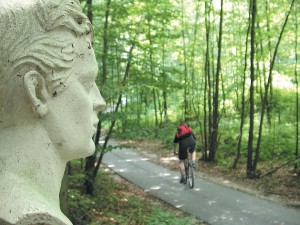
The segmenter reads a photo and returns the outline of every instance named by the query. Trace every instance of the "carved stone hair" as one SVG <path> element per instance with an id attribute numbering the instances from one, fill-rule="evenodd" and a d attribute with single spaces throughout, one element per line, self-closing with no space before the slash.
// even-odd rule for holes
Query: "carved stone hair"
<path id="1" fill-rule="evenodd" d="M 88 33 L 92 30 L 89 20 L 83 13 L 79 4 L 78 0 L 0 0 L 0 38 L 1 42 L 0 47 L 0 71 L 7 67 L 11 67 L 11 65 L 26 63 L 31 62 L 35 64 L 40 64 L 41 68 L 48 67 L 60 67 L 64 68 L 69 67 L 73 57 L 72 46 L 61 38 L 62 36 L 56 37 L 48 33 L 60 27 L 64 27 L 72 31 L 78 36 Z"/>
<path id="2" fill-rule="evenodd" d="M 44 76 L 48 87 L 55 88 L 60 82 L 63 73 L 56 73 L 54 72 L 72 67 L 74 59 L 76 55 L 72 41 L 64 35 L 64 32 L 70 32 L 75 38 L 93 32 L 92 27 L 88 19 L 82 11 L 80 4 L 78 0 L 0 0 L 0 108 L 9 106 L 3 104 L 3 94 L 7 95 L 7 87 L 15 87 L 17 80 L 20 80 L 22 75 L 20 71 L 24 72 L 33 68 L 37 70 Z"/>

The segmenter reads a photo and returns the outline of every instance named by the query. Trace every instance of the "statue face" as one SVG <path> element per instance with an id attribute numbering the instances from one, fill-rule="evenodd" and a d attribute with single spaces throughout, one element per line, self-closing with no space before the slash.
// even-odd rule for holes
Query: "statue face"
<path id="1" fill-rule="evenodd" d="M 49 134 L 52 143 L 62 157 L 68 160 L 84 157 L 92 154 L 95 150 L 95 146 L 92 138 L 96 131 L 98 120 L 97 113 L 104 108 L 105 103 L 96 85 L 95 80 L 98 70 L 96 59 L 88 37 L 79 37 L 74 43 L 74 48 L 77 56 L 73 67 L 68 72 L 70 73 L 68 77 L 62 85 L 65 86 L 65 90 L 60 93 L 51 93 L 52 96 L 49 96 L 48 107 L 49 110 L 44 119 L 46 123 L 46 128 Z"/>
<path id="2" fill-rule="evenodd" d="M 97 114 L 105 104 L 95 83 L 95 79 L 98 71 L 97 64 L 91 44 L 93 30 L 88 19 L 82 12 L 79 1 L 55 0 L 33 0 L 29 1 L 13 0 L 0 0 L 0 27 L 3 28 L 0 33 L 1 38 L 0 71 L 1 78 L 0 89 L 0 126 L 7 129 L 22 126 L 38 126 L 42 131 L 35 131 L 41 138 L 41 143 L 47 142 L 48 147 L 53 146 L 65 160 L 85 157 L 93 153 L 94 145 L 92 139 L 98 121 Z"/>

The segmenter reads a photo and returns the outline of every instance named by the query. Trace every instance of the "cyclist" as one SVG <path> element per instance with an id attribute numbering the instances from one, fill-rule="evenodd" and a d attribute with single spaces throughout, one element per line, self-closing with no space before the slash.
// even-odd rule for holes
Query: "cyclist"
<path id="1" fill-rule="evenodd" d="M 177 155 L 176 148 L 177 148 L 177 144 L 179 144 L 179 154 L 178 154 L 180 162 L 180 170 L 181 176 L 180 183 L 186 183 L 185 169 L 184 164 L 184 160 L 186 160 L 188 156 L 188 152 L 191 153 L 192 157 L 192 166 L 195 167 L 196 151 L 195 152 L 196 143 L 196 139 L 194 134 L 192 130 L 192 128 L 188 127 L 186 123 L 181 123 L 179 127 L 177 129 L 174 140 L 174 154 Z"/>

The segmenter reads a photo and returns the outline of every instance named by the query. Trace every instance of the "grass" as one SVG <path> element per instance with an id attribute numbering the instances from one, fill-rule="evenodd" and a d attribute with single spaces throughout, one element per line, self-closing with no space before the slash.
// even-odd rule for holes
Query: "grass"
<path id="1" fill-rule="evenodd" d="M 118 177 L 112 172 L 106 169 L 102 168 L 97 178 L 95 189 L 96 191 L 94 196 L 89 196 L 82 193 L 81 188 L 84 179 L 79 161 L 74 161 L 72 164 L 72 172 L 69 178 L 69 197 L 68 201 L 69 207 L 69 217 L 74 225 L 86 225 L 113 224 L 132 225 L 130 224 L 142 225 L 161 224 L 159 225 L 170 224 L 174 225 L 197 224 L 205 224 L 191 216 L 186 214 L 151 196 L 140 189 Z"/>

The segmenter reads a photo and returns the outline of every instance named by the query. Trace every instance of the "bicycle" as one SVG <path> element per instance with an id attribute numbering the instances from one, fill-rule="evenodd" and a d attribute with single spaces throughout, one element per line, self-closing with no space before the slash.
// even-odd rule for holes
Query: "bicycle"
<path id="1" fill-rule="evenodd" d="M 187 159 L 184 160 L 184 163 L 186 179 L 184 183 L 185 184 L 187 184 L 188 183 L 190 188 L 192 189 L 194 186 L 194 181 L 195 179 L 193 170 L 194 168 L 192 164 L 189 159 L 189 149 L 190 151 L 189 147 L 187 150 L 188 152 Z M 178 155 L 178 153 L 176 152 L 174 152 L 174 155 Z"/>
<path id="2" fill-rule="evenodd" d="M 194 179 L 193 166 L 190 162 L 188 156 L 186 160 L 184 160 L 185 171 L 186 175 L 186 183 L 188 183 L 190 188 L 192 189 L 194 186 Z"/>

